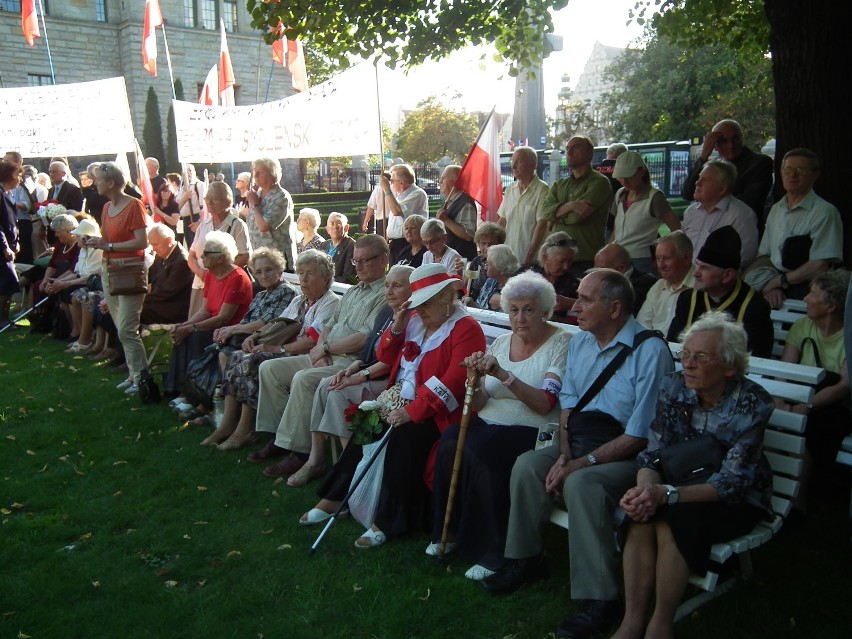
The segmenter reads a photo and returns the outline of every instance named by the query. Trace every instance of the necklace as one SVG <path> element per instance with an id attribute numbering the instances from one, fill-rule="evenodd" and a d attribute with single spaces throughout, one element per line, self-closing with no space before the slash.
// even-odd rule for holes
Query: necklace
<path id="1" fill-rule="evenodd" d="M 73 244 L 69 246 L 63 246 L 63 254 L 66 254 L 75 247 L 74 246 Z"/>

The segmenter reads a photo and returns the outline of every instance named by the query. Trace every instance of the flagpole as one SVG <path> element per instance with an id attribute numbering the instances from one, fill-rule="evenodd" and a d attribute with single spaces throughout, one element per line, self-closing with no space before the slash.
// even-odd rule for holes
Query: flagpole
<path id="1" fill-rule="evenodd" d="M 165 50 L 171 83 L 173 97 L 176 101 L 176 93 L 175 84 L 169 50 L 166 34 L 165 27 L 165 19 L 161 26 L 163 37 Z"/>
<path id="2" fill-rule="evenodd" d="M 266 92 L 264 102 L 268 101 L 272 78 L 275 64 L 275 60 L 273 58 L 271 65 L 267 83 Z"/>
<path id="3" fill-rule="evenodd" d="M 377 111 L 380 148 L 380 175 L 384 170 L 384 152 L 383 139 L 382 122 L 380 100 L 378 69 L 378 59 L 374 63 L 377 106 Z"/>
<path id="4" fill-rule="evenodd" d="M 56 81 L 54 69 L 46 25 L 44 18 L 44 10 L 42 0 L 37 0 L 39 9 L 38 13 L 40 14 L 43 29 L 47 53 L 51 75 L 52 82 L 55 87 Z"/>

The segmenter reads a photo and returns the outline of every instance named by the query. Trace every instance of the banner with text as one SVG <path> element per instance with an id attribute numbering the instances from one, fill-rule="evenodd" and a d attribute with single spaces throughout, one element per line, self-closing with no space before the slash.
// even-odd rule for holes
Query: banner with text
<path id="1" fill-rule="evenodd" d="M 17 150 L 26 158 L 112 154 L 135 150 L 134 136 L 124 78 L 118 77 L 97 81 L 49 86 L 0 89 L 0 139 L 5 150 Z"/>
<path id="2" fill-rule="evenodd" d="M 173 101 L 180 161 L 204 163 L 250 161 L 261 157 L 300 158 L 360 155 L 380 152 L 380 133 L 375 70 L 372 64 L 362 63 L 309 90 L 278 101 L 247 106 L 225 107 L 206 106 L 188 102 Z"/>

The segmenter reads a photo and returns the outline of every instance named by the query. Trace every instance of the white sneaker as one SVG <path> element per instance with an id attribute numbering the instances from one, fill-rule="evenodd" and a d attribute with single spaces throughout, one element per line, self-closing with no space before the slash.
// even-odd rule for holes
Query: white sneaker
<path id="1" fill-rule="evenodd" d="M 186 397 L 180 396 L 173 399 L 168 403 L 169 407 L 173 408 L 180 404 L 184 404 L 187 403 Z"/>
<path id="2" fill-rule="evenodd" d="M 125 390 L 134 385 L 132 380 L 130 379 L 126 379 L 120 383 L 116 385 L 116 389 L 121 390 Z"/>
<path id="3" fill-rule="evenodd" d="M 127 395 L 133 395 L 138 393 L 139 391 L 138 385 L 134 383 L 126 388 L 123 392 Z"/>
<path id="4" fill-rule="evenodd" d="M 440 542 L 431 542 L 427 547 L 425 551 L 426 555 L 435 557 L 437 556 L 440 548 Z M 451 542 L 447 542 L 445 546 L 445 554 L 449 554 L 455 548 L 456 544 Z"/>
<path id="5" fill-rule="evenodd" d="M 469 579 L 476 581 L 480 581 L 495 574 L 495 572 L 480 565 L 476 564 L 466 571 L 464 576 Z"/>
<path id="6" fill-rule="evenodd" d="M 181 403 L 172 407 L 176 412 L 180 413 L 187 412 L 193 409 L 195 407 L 191 404 L 187 403 Z"/>

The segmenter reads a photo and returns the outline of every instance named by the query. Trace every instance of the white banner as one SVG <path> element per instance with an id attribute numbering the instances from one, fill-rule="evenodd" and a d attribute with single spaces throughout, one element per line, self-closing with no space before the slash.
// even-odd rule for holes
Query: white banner
<path id="1" fill-rule="evenodd" d="M 5 150 L 18 150 L 24 158 L 112 154 L 132 151 L 136 148 L 124 78 L 118 77 L 97 81 L 49 86 L 0 89 L 0 139 Z"/>
<path id="2" fill-rule="evenodd" d="M 380 132 L 375 70 L 372 64 L 362 63 L 307 91 L 282 100 L 249 106 L 223 107 L 206 106 L 188 102 L 173 101 L 180 161 L 204 163 L 249 161 L 262 157 L 291 158 L 328 157 L 380 153 Z"/>

